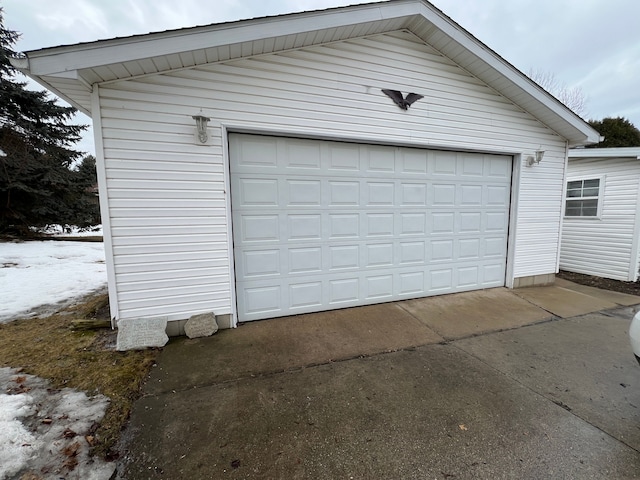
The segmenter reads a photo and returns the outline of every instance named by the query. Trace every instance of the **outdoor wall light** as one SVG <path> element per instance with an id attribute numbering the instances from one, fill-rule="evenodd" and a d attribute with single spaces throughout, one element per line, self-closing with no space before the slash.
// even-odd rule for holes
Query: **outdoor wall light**
<path id="1" fill-rule="evenodd" d="M 543 157 L 545 152 L 544 150 L 539 150 L 534 153 L 536 154 L 527 157 L 527 166 L 531 166 L 534 164 L 539 164 Z"/>
<path id="2" fill-rule="evenodd" d="M 193 116 L 192 117 L 196 123 L 197 132 L 199 141 L 204 144 L 208 141 L 207 129 L 207 124 L 211 119 L 200 114 Z"/>

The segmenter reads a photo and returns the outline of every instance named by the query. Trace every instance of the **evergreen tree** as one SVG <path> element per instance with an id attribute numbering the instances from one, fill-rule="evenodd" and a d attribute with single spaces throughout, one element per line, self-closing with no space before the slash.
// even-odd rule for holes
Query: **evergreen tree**
<path id="1" fill-rule="evenodd" d="M 73 224 L 80 227 L 92 226 L 101 223 L 97 186 L 96 159 L 91 155 L 87 155 L 73 170 L 74 175 L 75 195 L 73 200 L 74 212 L 74 219 Z"/>
<path id="2" fill-rule="evenodd" d="M 85 188 L 76 182 L 77 174 L 72 168 L 75 162 L 81 157 L 81 153 L 72 149 L 86 127 L 68 124 L 75 112 L 74 108 L 61 106 L 44 91 L 31 91 L 26 89 L 26 83 L 17 79 L 18 73 L 8 59 L 17 55 L 12 49 L 19 37 L 18 33 L 4 27 L 3 12 L 0 7 L 0 233 L 12 231 L 26 233 L 30 227 L 41 227 L 49 223 L 76 224 L 74 202 L 81 198 Z"/>
<path id="3" fill-rule="evenodd" d="M 606 137 L 604 141 L 586 148 L 633 147 L 640 147 L 640 130 L 633 125 L 630 121 L 622 117 L 613 118 L 609 117 L 599 121 L 591 120 L 588 123 L 603 136 Z"/>

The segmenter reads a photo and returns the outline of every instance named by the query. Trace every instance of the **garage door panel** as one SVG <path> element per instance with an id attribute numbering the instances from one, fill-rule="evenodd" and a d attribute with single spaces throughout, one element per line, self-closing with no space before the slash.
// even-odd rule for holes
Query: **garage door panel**
<path id="1" fill-rule="evenodd" d="M 290 139 L 274 139 L 279 146 L 281 150 L 284 150 L 285 154 L 282 158 L 285 168 L 295 169 L 300 168 L 314 170 L 320 170 L 321 164 L 321 143 L 317 142 L 309 142 L 304 140 Z"/>
<path id="2" fill-rule="evenodd" d="M 280 223 L 278 215 L 268 214 L 261 215 L 251 214 L 236 216 L 237 221 L 235 225 L 238 230 L 239 240 L 244 243 L 259 242 L 265 242 L 269 241 L 276 242 L 280 241 Z"/>
<path id="3" fill-rule="evenodd" d="M 393 265 L 394 251 L 394 243 L 366 243 L 365 248 L 366 254 L 364 268 L 386 267 Z"/>
<path id="4" fill-rule="evenodd" d="M 483 257 L 485 258 L 498 257 L 502 258 L 507 247 L 506 242 L 506 238 L 502 236 L 500 237 L 490 237 L 484 238 L 483 243 L 484 250 L 483 251 Z"/>
<path id="5" fill-rule="evenodd" d="M 394 234 L 394 213 L 365 213 L 365 228 L 363 232 L 363 235 L 369 238 L 392 237 Z"/>
<path id="6" fill-rule="evenodd" d="M 339 240 L 347 238 L 360 238 L 360 213 L 330 213 L 326 215 L 328 220 L 326 223 L 329 227 L 324 231 L 328 233 L 323 237 L 329 240 Z"/>
<path id="7" fill-rule="evenodd" d="M 485 232 L 497 233 L 501 232 L 506 234 L 508 226 L 508 216 L 506 212 L 487 212 L 484 214 L 486 219 L 485 226 Z"/>
<path id="8" fill-rule="evenodd" d="M 458 192 L 459 192 L 457 204 L 466 207 L 480 207 L 483 205 L 482 196 L 482 185 L 463 185 L 458 186 Z"/>
<path id="9" fill-rule="evenodd" d="M 426 213 L 422 212 L 418 213 L 398 213 L 399 220 L 398 222 L 399 228 L 398 235 L 403 236 L 408 236 L 417 235 L 424 236 L 426 233 Z"/>
<path id="10" fill-rule="evenodd" d="M 433 173 L 437 176 L 443 176 L 447 175 L 451 176 L 455 176 L 457 172 L 457 168 L 458 164 L 457 159 L 457 153 L 452 152 L 437 151 L 433 153 Z"/>
<path id="11" fill-rule="evenodd" d="M 262 249 L 258 250 L 243 251 L 243 260 L 242 264 L 244 267 L 241 273 L 246 277 L 258 277 L 279 275 L 282 270 L 282 267 L 280 257 L 280 250 L 269 250 Z"/>
<path id="12" fill-rule="evenodd" d="M 331 171 L 347 171 L 356 172 L 360 170 L 361 166 L 360 152 L 361 150 L 360 145 L 344 143 L 342 144 L 334 144 L 328 151 L 328 169 Z"/>
<path id="13" fill-rule="evenodd" d="M 395 184 L 391 182 L 367 182 L 365 189 L 366 195 L 363 206 L 370 207 L 392 207 L 395 203 Z"/>
<path id="14" fill-rule="evenodd" d="M 276 280 L 263 279 L 252 282 L 237 282 L 238 304 L 243 306 L 243 321 L 280 316 L 284 311 L 288 315 L 329 309 L 371 304 L 402 299 L 418 298 L 429 295 L 450 293 L 504 285 L 504 267 L 500 264 L 482 264 L 465 265 L 456 267 L 432 265 L 428 267 L 394 269 L 393 274 L 386 270 L 357 271 L 292 277 Z"/>
<path id="15" fill-rule="evenodd" d="M 298 179 L 294 180 L 286 180 L 286 188 L 287 196 L 283 203 L 290 207 L 295 207 L 300 206 L 304 207 L 315 206 L 320 206 L 322 203 L 322 186 L 320 180 L 305 180 Z"/>
<path id="16" fill-rule="evenodd" d="M 286 307 L 282 301 L 282 286 L 270 284 L 262 286 L 258 285 L 248 288 L 244 288 L 238 289 L 238 300 L 243 304 L 243 314 L 246 319 L 257 318 L 262 318 L 266 315 L 272 314 L 276 315 Z"/>
<path id="17" fill-rule="evenodd" d="M 237 168 L 248 167 L 254 172 L 263 167 L 270 171 L 274 170 L 277 166 L 278 162 L 277 142 L 274 142 L 272 138 L 260 136 L 246 136 L 241 143 L 236 143 L 234 147 L 237 153 L 235 160 Z"/>
<path id="18" fill-rule="evenodd" d="M 485 206 L 505 207 L 508 203 L 509 199 L 509 187 L 503 185 L 499 186 L 495 185 L 490 185 L 485 188 L 487 189 Z"/>
<path id="19" fill-rule="evenodd" d="M 433 183 L 429 189 L 428 206 L 431 207 L 455 207 L 456 191 L 456 186 L 452 184 Z"/>
<path id="20" fill-rule="evenodd" d="M 315 247 L 308 247 L 290 248 L 288 251 L 288 267 L 286 271 L 291 274 L 305 274 L 322 272 L 323 268 L 322 255 L 322 248 L 314 246 Z"/>
<path id="21" fill-rule="evenodd" d="M 243 321 L 490 287 L 504 285 L 510 188 L 511 157 L 332 142 L 232 134 L 230 138 L 232 211 L 238 316 Z"/>
<path id="22" fill-rule="evenodd" d="M 463 154 L 461 157 L 461 162 L 462 166 L 460 174 L 465 177 L 472 176 L 482 177 L 484 174 L 485 161 L 479 161 L 477 155 L 467 155 Z"/>
<path id="23" fill-rule="evenodd" d="M 275 179 L 251 178 L 239 178 L 236 190 L 239 192 L 238 199 L 238 206 L 275 207 L 279 205 L 278 181 Z"/>
<path id="24" fill-rule="evenodd" d="M 374 175 L 395 173 L 396 169 L 396 149 L 393 147 L 388 147 L 380 146 L 379 148 L 373 149 L 366 149 L 365 157 L 366 159 L 365 173 L 369 175 Z"/>
<path id="25" fill-rule="evenodd" d="M 466 238 L 459 236 L 454 238 L 445 238 L 441 239 L 417 237 L 410 240 L 396 238 L 389 242 L 372 244 L 367 241 L 359 240 L 351 242 L 327 243 L 306 246 L 302 244 L 280 245 L 274 248 L 267 245 L 245 246 L 242 250 L 242 254 L 236 256 L 236 270 L 239 278 L 249 279 L 255 277 L 287 275 L 293 277 L 299 275 L 338 272 L 348 270 L 369 270 L 389 267 L 413 265 L 423 267 L 454 262 L 457 264 L 468 263 L 478 264 L 482 261 L 504 265 L 504 253 L 506 245 L 504 237 L 480 237 Z"/>
<path id="26" fill-rule="evenodd" d="M 512 168 L 511 162 L 504 162 L 501 157 L 489 157 L 486 161 L 489 167 L 488 172 L 488 177 L 494 177 L 502 179 L 507 181 L 510 183 Z"/>
<path id="27" fill-rule="evenodd" d="M 403 183 L 400 184 L 400 199 L 399 203 L 400 207 L 425 207 L 427 204 L 427 185 L 423 183 Z"/>
<path id="28" fill-rule="evenodd" d="M 303 213 L 295 214 L 286 215 L 286 220 L 283 224 L 288 228 L 285 234 L 285 238 L 289 241 L 303 241 L 320 240 L 322 236 L 323 227 L 323 218 L 321 214 L 313 213 L 307 214 Z"/>
<path id="29" fill-rule="evenodd" d="M 328 246 L 328 254 L 329 264 L 327 270 L 332 271 L 341 270 L 351 268 L 360 268 L 360 263 L 359 245 L 336 245 L 334 246 Z"/>

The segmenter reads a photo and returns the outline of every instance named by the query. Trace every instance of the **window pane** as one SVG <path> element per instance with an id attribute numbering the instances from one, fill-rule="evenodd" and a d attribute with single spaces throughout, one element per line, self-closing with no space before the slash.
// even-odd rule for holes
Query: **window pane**
<path id="1" fill-rule="evenodd" d="M 572 199 L 566 201 L 565 212 L 565 216 L 590 217 L 597 217 L 597 208 L 598 202 L 596 199 L 580 200 L 576 200 Z"/>
<path id="2" fill-rule="evenodd" d="M 580 208 L 575 206 L 571 206 L 567 203 L 565 214 L 565 216 L 580 216 L 581 210 Z"/>
<path id="3" fill-rule="evenodd" d="M 567 190 L 567 197 L 581 197 L 582 191 L 581 189 L 570 189 L 572 190 Z"/>
<path id="4" fill-rule="evenodd" d="M 599 192 L 599 189 L 597 188 L 585 188 L 583 191 L 583 197 L 597 197 Z"/>
<path id="5" fill-rule="evenodd" d="M 599 186 L 599 179 L 591 179 L 589 180 L 584 180 L 584 187 L 587 188 L 594 188 L 592 187 L 598 188 Z"/>
<path id="6" fill-rule="evenodd" d="M 569 189 L 575 189 L 580 190 L 582 187 L 582 181 L 580 180 L 578 181 L 572 181 L 568 182 L 567 187 Z"/>

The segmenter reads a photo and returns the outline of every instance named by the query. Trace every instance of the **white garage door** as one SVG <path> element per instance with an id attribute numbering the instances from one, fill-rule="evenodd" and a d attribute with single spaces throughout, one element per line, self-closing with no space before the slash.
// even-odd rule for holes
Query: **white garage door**
<path id="1" fill-rule="evenodd" d="M 505 276 L 512 157 L 502 156 L 231 133 L 229 137 L 234 249 L 238 314 L 239 321 L 245 321 L 499 286 L 504 286 Z"/>

